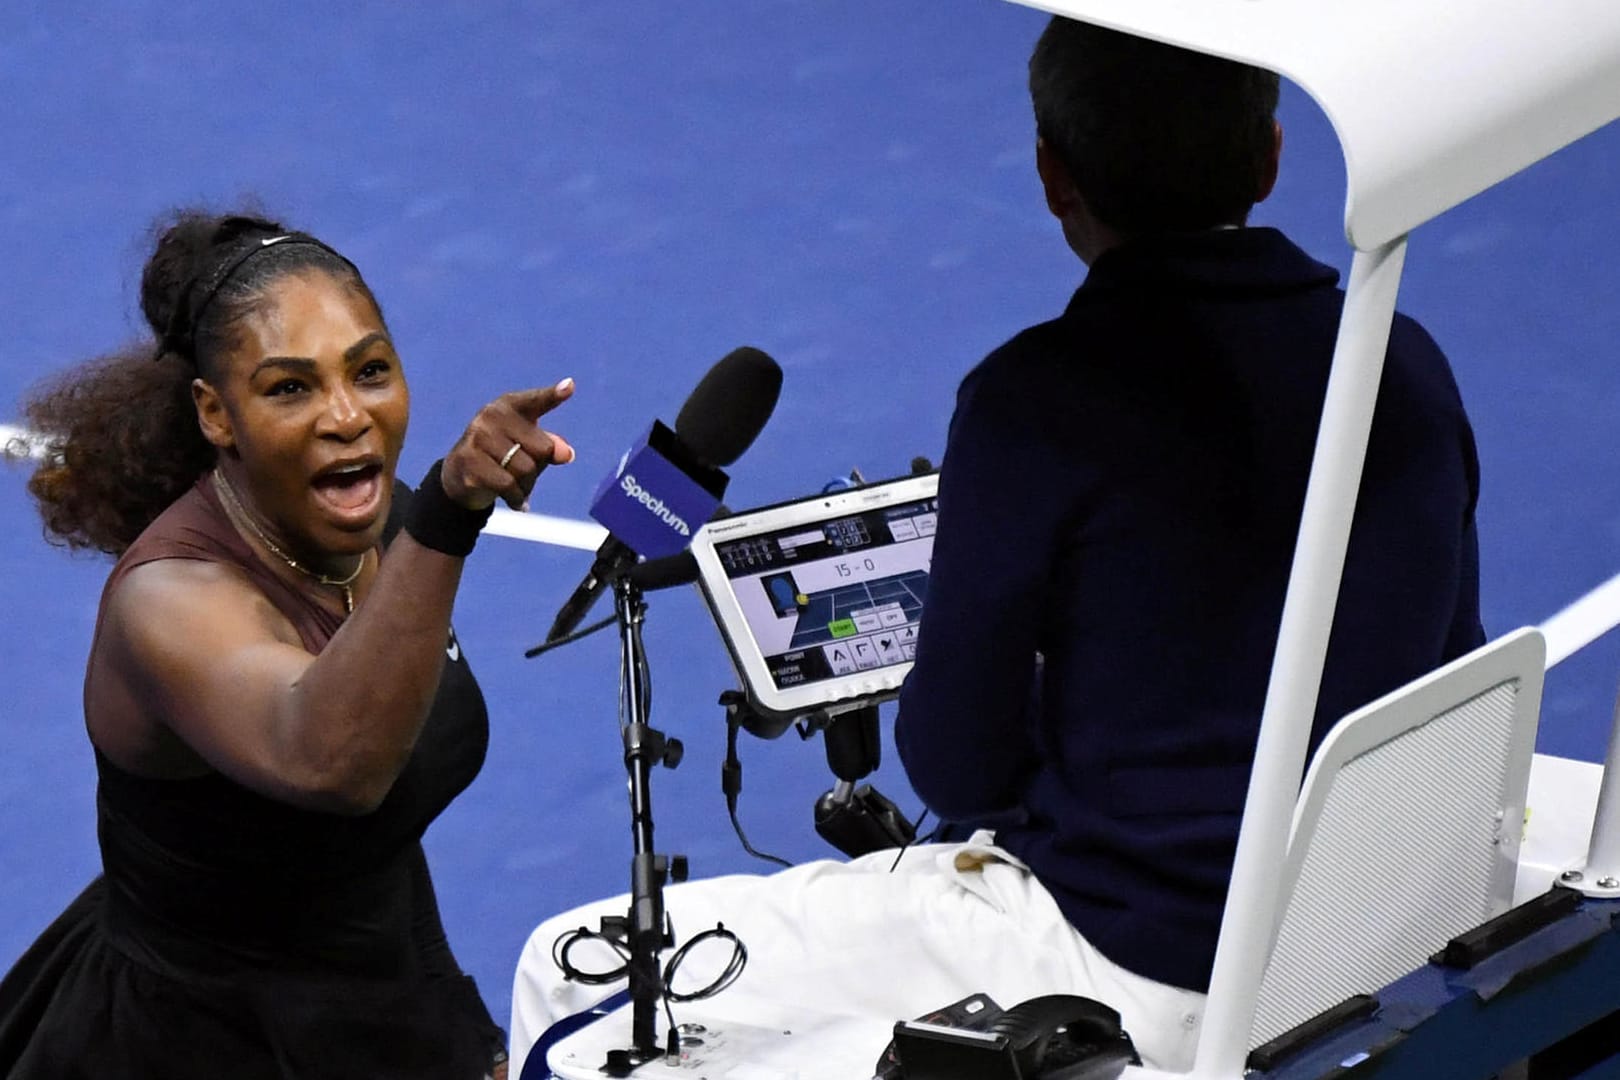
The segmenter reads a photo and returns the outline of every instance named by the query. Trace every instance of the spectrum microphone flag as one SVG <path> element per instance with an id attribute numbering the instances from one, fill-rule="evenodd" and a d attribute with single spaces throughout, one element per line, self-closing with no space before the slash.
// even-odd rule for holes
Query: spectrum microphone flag
<path id="1" fill-rule="evenodd" d="M 642 558 L 657 558 L 678 553 L 690 544 L 693 534 L 719 506 L 727 481 L 726 473 L 697 459 L 665 424 L 655 420 L 647 432 L 623 456 L 616 471 L 599 484 L 589 510 L 590 516 Z"/>

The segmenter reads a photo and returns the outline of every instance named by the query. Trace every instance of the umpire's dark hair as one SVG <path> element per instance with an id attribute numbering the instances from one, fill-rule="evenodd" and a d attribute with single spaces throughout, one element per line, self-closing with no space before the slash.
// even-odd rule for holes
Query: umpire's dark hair
<path id="1" fill-rule="evenodd" d="M 1242 223 L 1262 192 L 1274 147 L 1274 118 L 1281 82 L 1275 73 L 1062 17 L 1053 17 L 1039 40 L 1029 62 L 1029 84 L 1039 136 L 1067 169 L 1092 214 L 1104 224 L 1128 236 L 1196 230 Z"/>

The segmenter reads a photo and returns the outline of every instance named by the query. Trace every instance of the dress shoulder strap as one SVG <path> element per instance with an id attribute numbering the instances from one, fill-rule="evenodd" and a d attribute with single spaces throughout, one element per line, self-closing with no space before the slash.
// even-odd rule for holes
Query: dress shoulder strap
<path id="1" fill-rule="evenodd" d="M 126 575 L 141 565 L 167 559 L 187 559 L 226 564 L 240 569 L 293 625 L 307 651 L 317 655 L 342 623 L 342 617 L 320 606 L 269 569 L 245 541 L 229 519 L 215 491 L 211 474 L 207 474 L 171 505 L 129 546 L 110 574 L 102 592 L 102 608 Z"/>

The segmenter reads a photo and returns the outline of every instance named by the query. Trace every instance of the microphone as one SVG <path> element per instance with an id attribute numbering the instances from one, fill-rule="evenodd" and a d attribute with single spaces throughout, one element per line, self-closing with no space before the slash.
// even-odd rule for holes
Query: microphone
<path id="1" fill-rule="evenodd" d="M 735 461 L 754 441 L 771 415 L 781 390 L 782 370 L 765 352 L 747 346 L 731 351 L 710 369 L 680 408 L 673 431 L 657 420 L 620 460 L 618 468 L 596 490 L 589 513 L 610 532 L 598 550 L 593 565 L 557 615 L 546 639 L 550 643 L 573 632 L 602 591 L 645 556 L 654 560 L 678 555 L 690 542 L 692 531 L 717 509 L 729 478 L 721 469 Z"/>
<path id="2" fill-rule="evenodd" d="M 625 572 L 628 579 L 644 592 L 672 588 L 694 583 L 699 579 L 700 573 L 695 557 L 689 548 L 672 555 L 648 559 L 632 566 Z M 722 503 L 710 516 L 708 521 L 713 522 L 732 516 L 734 512 Z"/>
<path id="3" fill-rule="evenodd" d="M 665 589 L 695 583 L 700 575 L 696 560 L 689 550 L 674 555 L 645 561 L 630 568 L 627 573 L 628 579 L 644 592 Z"/>

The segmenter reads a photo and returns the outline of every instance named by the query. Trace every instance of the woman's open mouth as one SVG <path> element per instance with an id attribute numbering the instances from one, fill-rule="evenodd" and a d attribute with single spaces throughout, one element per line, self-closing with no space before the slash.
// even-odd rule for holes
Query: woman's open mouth
<path id="1" fill-rule="evenodd" d="M 340 466 L 325 470 L 316 476 L 312 482 L 312 487 L 321 503 L 342 518 L 351 519 L 368 515 L 380 503 L 382 470 L 381 464 L 367 462 Z"/>

